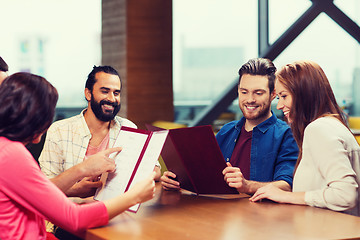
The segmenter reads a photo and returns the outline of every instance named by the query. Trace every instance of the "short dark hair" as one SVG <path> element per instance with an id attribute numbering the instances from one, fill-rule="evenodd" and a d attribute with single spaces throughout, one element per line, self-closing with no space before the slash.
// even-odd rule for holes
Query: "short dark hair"
<path id="1" fill-rule="evenodd" d="M 247 63 L 243 64 L 241 68 L 239 70 L 239 85 L 241 80 L 242 75 L 247 74 L 254 75 L 267 76 L 269 81 L 268 84 L 270 92 L 271 93 L 273 92 L 274 88 L 275 76 L 276 68 L 272 61 L 266 58 L 252 58 L 254 59 L 250 59 Z"/>
<path id="2" fill-rule="evenodd" d="M 96 73 L 100 72 L 104 72 L 109 74 L 116 75 L 119 77 L 121 84 L 121 78 L 119 74 L 113 67 L 109 66 L 96 66 L 94 65 L 92 70 L 89 74 L 85 85 L 85 88 L 89 89 L 92 93 L 93 87 L 94 85 L 97 80 L 95 78 Z"/>
<path id="3" fill-rule="evenodd" d="M 52 123 L 55 111 L 55 107 L 58 99 L 58 94 L 56 89 L 43 77 L 29 73 L 19 72 L 7 77 L 0 86 L 0 100 L 1 104 L 0 109 L 0 135 L 14 141 L 19 141 L 25 143 L 29 143 L 46 130 Z"/>
<path id="4" fill-rule="evenodd" d="M 6 62 L 0 57 L 0 71 L 7 72 L 8 70 L 8 66 Z"/>

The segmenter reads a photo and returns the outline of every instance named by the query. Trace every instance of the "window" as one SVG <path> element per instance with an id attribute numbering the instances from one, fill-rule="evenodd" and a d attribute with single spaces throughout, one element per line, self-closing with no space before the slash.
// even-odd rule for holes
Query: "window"
<path id="1" fill-rule="evenodd" d="M 176 117 L 176 121 L 190 121 L 201 109 L 219 96 L 223 90 L 237 78 L 237 72 L 240 66 L 249 59 L 258 56 L 257 48 L 258 44 L 257 1 L 236 0 L 230 1 L 213 0 L 209 1 L 203 0 L 194 1 L 188 0 L 173 0 L 174 78 L 174 101 L 176 109 L 181 109 Z M 339 104 L 343 107 L 352 115 L 360 115 L 360 61 L 360 44 L 348 34 L 330 18 L 322 12 L 283 53 L 274 60 L 275 65 L 279 68 L 283 65 L 298 60 L 308 59 L 316 62 L 323 68 L 329 79 Z M 300 16 L 311 6 L 311 1 L 304 0 L 295 2 L 284 0 L 269 0 L 269 38 L 271 44 Z M 356 0 L 336 0 L 335 4 L 358 24 L 360 23 L 360 2 Z M 240 112 L 235 102 L 234 106 L 230 107 L 231 111 Z"/>
<path id="2" fill-rule="evenodd" d="M 36 0 L 32 1 L 20 0 L 8 1 L 2 0 L 0 18 L 2 23 L 2 36 L 0 48 L 0 54 L 9 65 L 9 73 L 21 71 L 26 71 L 43 76 L 57 88 L 59 93 L 59 99 L 57 107 L 62 107 L 71 108 L 75 107 L 80 108 L 84 107 L 86 103 L 84 99 L 84 88 L 87 75 L 92 69 L 93 65 L 99 65 L 101 61 L 101 0 L 95 0 L 90 1 L 82 0 L 65 0 L 61 1 L 53 0 Z"/>

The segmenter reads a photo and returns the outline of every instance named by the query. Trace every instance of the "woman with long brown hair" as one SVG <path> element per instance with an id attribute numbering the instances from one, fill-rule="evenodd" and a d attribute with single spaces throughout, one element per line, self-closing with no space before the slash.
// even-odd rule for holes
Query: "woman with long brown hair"
<path id="1" fill-rule="evenodd" d="M 38 143 L 42 135 L 50 125 L 53 119 L 58 96 L 57 90 L 44 78 L 30 73 L 16 73 L 6 78 L 0 86 L 0 239 L 46 239 L 45 219 L 79 236 L 83 236 L 86 229 L 107 224 L 110 219 L 136 204 L 153 198 L 155 187 L 154 178 L 155 172 L 146 179 L 138 183 L 126 193 L 103 202 L 94 202 L 87 204 L 78 205 L 70 201 L 59 188 L 54 185 L 41 171 L 37 163 L 25 146 L 29 143 Z M 113 152 L 118 152 L 122 148 L 112 148 L 104 151 L 107 155 Z"/>
<path id="2" fill-rule="evenodd" d="M 293 187 L 293 192 L 287 192 L 270 185 L 260 189 L 249 199 L 253 202 L 264 198 L 283 203 L 301 204 L 330 209 L 336 211 L 342 211 L 353 215 L 360 216 L 359 201 L 360 165 L 360 148 L 354 137 L 347 126 L 344 114 L 337 103 L 329 82 L 322 68 L 316 63 L 309 61 L 299 61 L 285 66 L 278 72 L 275 87 L 279 100 L 277 108 L 283 111 L 285 117 L 291 125 L 292 132 L 300 150 L 294 174 Z"/>

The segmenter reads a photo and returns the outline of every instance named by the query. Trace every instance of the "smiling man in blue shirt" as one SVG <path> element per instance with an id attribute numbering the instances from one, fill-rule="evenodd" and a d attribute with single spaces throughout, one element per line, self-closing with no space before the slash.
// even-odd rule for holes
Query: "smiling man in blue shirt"
<path id="1" fill-rule="evenodd" d="M 292 135 L 290 127 L 284 122 L 278 119 L 271 110 L 271 103 L 276 95 L 274 88 L 275 74 L 276 69 L 274 65 L 270 60 L 262 58 L 248 60 L 239 70 L 239 84 L 238 86 L 239 106 L 244 116 L 238 121 L 233 121 L 223 126 L 216 137 L 221 150 L 228 165 L 223 172 L 225 180 L 229 186 L 234 187 L 240 192 L 252 194 L 259 188 L 270 183 L 274 184 L 285 190 L 291 190 L 294 168 L 298 155 L 298 147 Z"/>
<path id="2" fill-rule="evenodd" d="M 253 194 L 259 188 L 270 183 L 274 184 L 285 190 L 291 190 L 294 168 L 298 155 L 298 147 L 292 135 L 290 127 L 284 122 L 278 119 L 271 110 L 271 103 L 276 95 L 274 87 L 275 75 L 276 68 L 272 62 L 268 59 L 260 58 L 250 60 L 241 67 L 239 71 L 239 84 L 238 88 L 239 100 L 239 105 L 244 117 L 237 121 L 233 121 L 223 126 L 216 136 L 220 148 L 228 166 L 223 170 L 224 178 L 228 185 L 237 189 L 239 193 L 244 193 Z M 179 182 L 172 180 L 176 177 L 174 173 L 166 171 L 160 179 L 164 189 L 180 189 Z"/>

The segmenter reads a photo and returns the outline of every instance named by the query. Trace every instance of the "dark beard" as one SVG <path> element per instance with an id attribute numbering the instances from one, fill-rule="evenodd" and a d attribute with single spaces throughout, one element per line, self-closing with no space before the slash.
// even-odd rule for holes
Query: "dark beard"
<path id="1" fill-rule="evenodd" d="M 242 111 L 245 118 L 249 120 L 257 120 L 265 117 L 269 114 L 271 107 L 271 105 L 269 105 L 269 107 L 258 112 L 258 114 L 254 116 L 249 116 L 245 111 Z M 245 114 L 243 113 L 245 112 Z"/>
<path id="2" fill-rule="evenodd" d="M 95 101 L 93 95 L 90 101 L 91 107 L 91 108 L 95 115 L 97 119 L 104 122 L 108 122 L 114 119 L 114 118 L 120 110 L 121 106 L 121 104 L 117 104 L 116 102 L 111 102 L 106 100 L 102 100 L 99 102 L 97 102 Z M 103 112 L 102 107 L 104 104 L 110 105 L 114 107 L 114 110 L 110 112 Z"/>
<path id="3" fill-rule="evenodd" d="M 271 109 L 271 103 L 267 106 L 265 106 L 265 108 L 261 110 L 256 114 L 258 115 L 255 115 L 251 116 L 251 115 L 247 113 L 245 109 L 246 107 L 242 105 L 240 107 L 239 105 L 241 112 L 242 112 L 244 117 L 249 120 L 256 120 L 266 117 L 269 113 Z"/>

